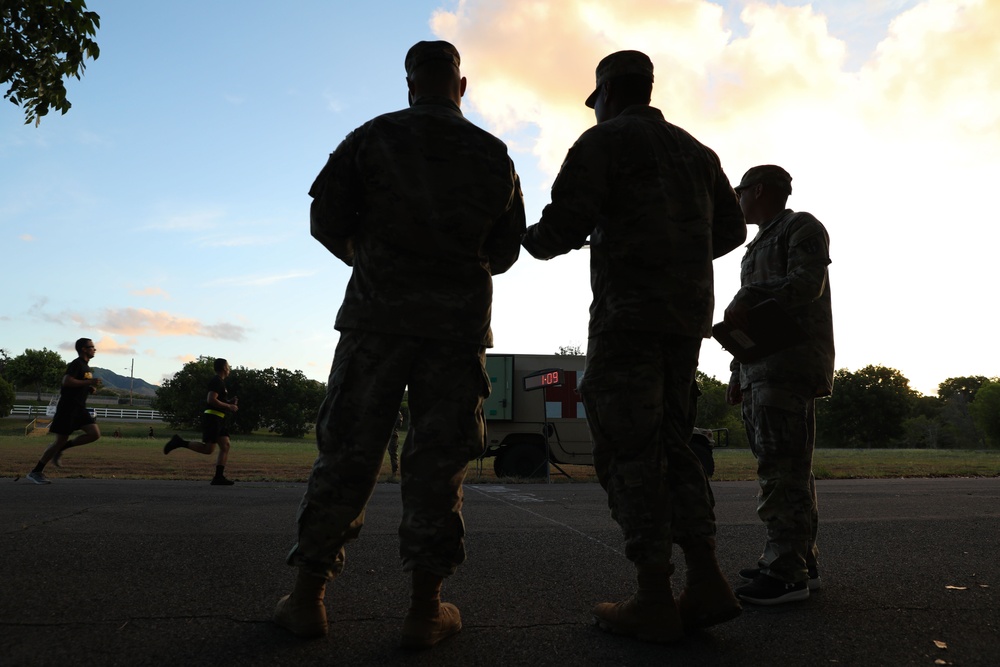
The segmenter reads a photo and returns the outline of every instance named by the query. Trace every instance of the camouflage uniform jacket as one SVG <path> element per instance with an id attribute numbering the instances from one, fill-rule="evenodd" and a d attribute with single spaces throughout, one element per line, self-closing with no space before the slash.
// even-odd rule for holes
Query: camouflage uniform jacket
<path id="1" fill-rule="evenodd" d="M 588 129 L 570 149 L 552 188 L 552 201 L 543 211 L 540 222 L 528 228 L 522 244 L 534 257 L 546 259 L 581 247 L 590 235 L 592 300 L 589 333 L 592 337 L 610 331 L 636 331 L 710 337 L 714 300 L 712 260 L 729 252 L 745 240 L 746 226 L 737 199 L 715 153 L 682 129 L 665 121 L 660 110 L 646 105 L 632 105 L 616 117 Z"/>
<path id="2" fill-rule="evenodd" d="M 331 156 L 311 188 L 311 234 L 353 269 L 336 322 L 336 328 L 406 335 L 491 346 L 492 276 L 506 271 L 518 257 L 525 216 L 519 179 L 504 143 L 465 119 L 457 105 L 447 99 L 424 97 L 406 109 L 377 117 L 350 133 Z"/>
<path id="3" fill-rule="evenodd" d="M 744 388 L 760 382 L 792 388 L 805 388 L 814 391 L 814 397 L 832 394 L 834 363 L 834 347 L 831 298 L 827 267 L 831 261 L 829 255 L 829 237 L 823 225 L 811 214 L 786 209 L 760 228 L 755 238 L 749 243 L 741 265 L 741 288 L 733 300 L 749 308 L 767 299 L 776 299 L 803 328 L 808 336 L 806 341 L 753 363 L 741 364 L 734 360 L 731 366 L 734 373 L 739 372 L 740 386 Z"/>

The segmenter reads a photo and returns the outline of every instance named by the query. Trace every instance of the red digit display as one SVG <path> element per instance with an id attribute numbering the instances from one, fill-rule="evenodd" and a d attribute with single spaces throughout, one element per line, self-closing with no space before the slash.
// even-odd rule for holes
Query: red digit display
<path id="1" fill-rule="evenodd" d="M 562 377 L 560 369 L 546 369 L 524 377 L 524 388 L 526 391 L 548 387 L 557 387 L 562 386 Z"/>

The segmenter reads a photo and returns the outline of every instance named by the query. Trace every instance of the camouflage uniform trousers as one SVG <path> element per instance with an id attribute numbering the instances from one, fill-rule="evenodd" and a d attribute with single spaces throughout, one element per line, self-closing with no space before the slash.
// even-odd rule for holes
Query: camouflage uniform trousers
<path id="1" fill-rule="evenodd" d="M 701 338 L 641 332 L 611 332 L 589 338 L 586 373 L 580 387 L 594 444 L 594 462 L 599 481 L 608 494 L 609 508 L 624 533 L 626 558 L 636 563 L 670 564 L 673 541 L 686 548 L 716 535 L 713 495 L 701 464 L 689 445 L 695 418 L 697 389 L 695 375 L 701 343 Z"/>
<path id="2" fill-rule="evenodd" d="M 450 576 L 465 559 L 462 485 L 468 462 L 484 452 L 485 434 L 482 405 L 491 390 L 485 368 L 485 348 L 479 345 L 346 330 L 341 334 L 317 423 L 318 454 L 298 514 L 298 541 L 288 556 L 288 564 L 328 579 L 343 571 L 346 544 L 358 537 L 364 522 L 366 505 L 374 489 L 405 388 L 409 388 L 410 428 L 402 449 L 400 555 L 404 571 L 419 569 L 442 576 Z"/>
<path id="3" fill-rule="evenodd" d="M 390 460 L 390 464 L 393 475 L 398 471 L 398 451 L 399 447 L 398 440 L 398 434 L 394 425 L 388 444 L 388 455 Z"/>
<path id="4" fill-rule="evenodd" d="M 783 581 L 794 582 L 807 580 L 809 568 L 817 565 L 818 505 L 812 460 L 815 443 L 815 401 L 810 392 L 755 382 L 743 392 L 743 418 L 751 449 L 757 459 L 760 490 L 757 511 L 767 530 L 767 542 L 758 563 L 763 572 Z"/>

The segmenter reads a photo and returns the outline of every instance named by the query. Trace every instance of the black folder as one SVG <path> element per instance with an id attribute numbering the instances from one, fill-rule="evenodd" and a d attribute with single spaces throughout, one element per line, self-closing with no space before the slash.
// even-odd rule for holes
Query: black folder
<path id="1" fill-rule="evenodd" d="M 739 328 L 726 321 L 713 325 L 713 337 L 741 363 L 751 363 L 806 340 L 807 336 L 801 326 L 773 299 L 768 299 L 750 309 L 747 313 L 748 327 Z"/>

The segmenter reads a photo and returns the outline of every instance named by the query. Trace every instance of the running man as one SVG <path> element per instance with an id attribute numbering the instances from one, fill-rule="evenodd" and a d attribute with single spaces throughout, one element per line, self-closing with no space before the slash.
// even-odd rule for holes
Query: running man
<path id="1" fill-rule="evenodd" d="M 61 382 L 60 395 L 54 418 L 49 428 L 50 432 L 56 434 L 56 439 L 45 451 L 32 471 L 28 473 L 27 479 L 37 484 L 51 484 L 43 471 L 50 459 L 56 467 L 61 467 L 61 455 L 64 450 L 94 442 L 101 437 L 100 430 L 95 419 L 86 408 L 86 402 L 89 394 L 95 393 L 101 385 L 101 379 L 93 377 L 88 361 L 95 356 L 96 348 L 90 338 L 79 338 L 74 345 L 79 356 L 68 365 Z M 83 434 L 69 441 L 69 437 L 75 430 L 82 430 Z"/>
<path id="2" fill-rule="evenodd" d="M 215 475 L 210 485 L 233 485 L 234 481 L 225 478 L 224 471 L 230 448 L 230 438 L 225 422 L 226 412 L 236 413 L 238 410 L 237 397 L 229 398 L 225 385 L 226 378 L 230 375 L 231 369 L 226 359 L 219 358 L 214 361 L 215 374 L 209 382 L 205 409 L 202 417 L 203 427 L 203 437 L 201 442 L 186 441 L 176 434 L 171 439 L 164 447 L 164 455 L 168 454 L 175 449 L 183 447 L 202 454 L 211 455 L 217 444 L 219 449 L 217 458 Z"/>

